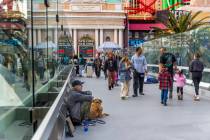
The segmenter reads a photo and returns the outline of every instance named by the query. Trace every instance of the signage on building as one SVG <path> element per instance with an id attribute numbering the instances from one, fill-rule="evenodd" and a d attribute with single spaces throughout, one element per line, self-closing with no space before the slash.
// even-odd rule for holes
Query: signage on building
<path id="1" fill-rule="evenodd" d="M 66 36 L 61 36 L 59 39 L 58 44 L 58 48 L 59 48 L 57 52 L 61 58 L 62 57 L 65 56 L 72 57 L 74 52 L 72 40 L 68 37 L 70 36 L 68 36 L 64 35 Z"/>
<path id="2" fill-rule="evenodd" d="M 81 12 L 100 12 L 101 10 L 101 6 L 99 5 L 87 4 L 89 5 L 72 5 L 71 9 L 72 11 Z"/>
<path id="3" fill-rule="evenodd" d="M 90 58 L 94 57 L 94 40 L 93 40 L 89 37 L 85 36 L 87 37 L 84 37 L 80 40 L 78 44 L 79 46 L 79 55 L 81 55 L 85 58 Z"/>
<path id="4" fill-rule="evenodd" d="M 145 40 L 137 39 L 129 39 L 129 46 L 132 47 L 138 47 L 145 42 L 143 41 Z"/>

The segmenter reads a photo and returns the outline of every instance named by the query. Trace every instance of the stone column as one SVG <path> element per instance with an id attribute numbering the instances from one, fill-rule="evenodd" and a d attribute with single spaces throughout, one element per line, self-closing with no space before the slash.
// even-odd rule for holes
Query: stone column
<path id="1" fill-rule="evenodd" d="M 70 36 L 73 37 L 73 31 L 74 30 L 70 29 Z"/>
<path id="2" fill-rule="evenodd" d="M 119 45 L 122 49 L 124 47 L 123 44 L 123 30 L 121 29 L 119 29 Z"/>
<path id="3" fill-rule="evenodd" d="M 36 34 L 37 36 L 36 29 L 34 29 L 33 31 L 33 35 L 34 41 L 33 39 L 34 43 L 33 41 L 34 47 L 37 45 L 37 39 Z"/>
<path id="4" fill-rule="evenodd" d="M 38 42 L 36 43 L 41 43 L 42 42 L 41 29 L 38 29 L 37 33 L 38 31 Z"/>
<path id="5" fill-rule="evenodd" d="M 114 43 L 118 44 L 117 29 L 114 29 Z"/>
<path id="6" fill-rule="evenodd" d="M 74 47 L 75 54 L 78 54 L 77 47 L 77 29 L 74 29 L 73 33 L 73 37 Z"/>
<path id="7" fill-rule="evenodd" d="M 103 29 L 100 29 L 100 45 L 102 45 L 104 41 L 103 40 L 103 36 L 104 32 L 103 34 Z"/>
<path id="8" fill-rule="evenodd" d="M 98 33 L 99 33 L 98 29 L 95 29 L 95 49 L 97 50 L 99 46 L 99 37 Z"/>

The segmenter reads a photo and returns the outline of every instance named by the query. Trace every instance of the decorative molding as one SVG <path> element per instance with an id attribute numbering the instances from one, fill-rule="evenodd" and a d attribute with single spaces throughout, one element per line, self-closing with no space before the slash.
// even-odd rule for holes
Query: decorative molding
<path id="1" fill-rule="evenodd" d="M 89 18 L 87 19 L 92 18 L 102 18 L 105 19 L 103 18 L 116 19 L 124 19 L 127 17 L 123 16 L 60 16 L 60 18 Z M 37 18 L 46 18 L 46 16 L 34 16 L 35 20 Z M 55 16 L 48 16 L 48 18 L 55 18 Z"/>
<path id="2" fill-rule="evenodd" d="M 113 26 L 111 25 L 112 26 L 108 25 L 105 26 L 101 25 L 97 25 L 99 26 L 93 25 L 86 25 L 84 26 L 77 25 L 73 26 L 64 26 L 64 29 L 125 29 L 125 26 Z M 46 29 L 41 25 L 34 25 L 34 29 Z M 50 26 L 47 28 L 52 29 L 57 29 L 57 28 L 56 24 L 55 26 Z M 31 28 L 31 26 L 27 26 L 27 28 Z"/>

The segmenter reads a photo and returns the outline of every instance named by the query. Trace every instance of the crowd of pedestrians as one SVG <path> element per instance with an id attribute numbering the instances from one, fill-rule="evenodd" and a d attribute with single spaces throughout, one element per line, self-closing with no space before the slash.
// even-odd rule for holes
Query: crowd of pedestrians
<path id="1" fill-rule="evenodd" d="M 107 80 L 107 89 L 110 90 L 119 85 L 116 83 L 119 81 L 121 86 L 120 95 L 121 99 L 125 100 L 129 98 L 130 86 L 132 79 L 133 81 L 133 93 L 132 97 L 134 98 L 145 95 L 144 90 L 144 86 L 145 78 L 148 74 L 147 61 L 144 55 L 143 50 L 140 46 L 131 58 L 130 60 L 128 56 L 118 56 L 112 52 L 109 52 L 105 54 L 97 54 L 94 59 L 86 59 L 81 56 L 79 58 L 75 57 L 74 63 L 76 68 L 77 75 L 82 77 L 85 76 L 93 79 L 94 72 L 97 79 L 101 77 L 101 70 L 105 71 L 104 72 L 105 80 Z M 159 66 L 159 70 L 157 78 L 159 82 L 160 96 L 160 101 L 162 105 L 167 106 L 167 100 L 173 98 L 173 83 L 175 82 L 177 94 L 177 100 L 184 100 L 184 87 L 186 84 L 186 77 L 183 70 L 179 69 L 176 64 L 176 58 L 171 52 L 167 52 L 166 48 L 161 48 L 160 51 Z M 92 102 L 94 98 L 91 92 L 83 91 L 83 82 L 77 80 L 72 83 L 72 93 L 67 97 L 68 105 L 70 108 L 70 113 L 74 124 L 80 124 L 83 120 L 88 119 L 88 115 L 90 111 L 91 102 Z M 204 64 L 199 60 L 200 56 L 197 52 L 189 66 L 189 70 L 192 74 L 192 79 L 195 87 L 195 91 L 194 100 L 199 102 L 199 84 L 202 79 L 202 73 L 204 69 Z"/>
<path id="2" fill-rule="evenodd" d="M 77 70 L 77 74 L 80 76 L 92 77 L 94 72 L 96 77 L 96 78 L 100 78 L 102 70 L 104 73 L 105 78 L 107 81 L 107 86 L 108 90 L 112 90 L 115 86 L 119 86 L 118 83 L 119 80 L 121 88 L 120 95 L 121 99 L 124 100 L 128 98 L 129 96 L 131 80 L 133 80 L 133 92 L 132 97 L 137 97 L 140 95 L 145 95 L 144 90 L 144 86 L 145 78 L 148 74 L 147 61 L 142 48 L 138 46 L 134 55 L 133 55 L 130 60 L 128 56 L 118 55 L 112 52 L 102 53 L 103 54 L 98 53 L 94 59 L 90 59 L 86 60 L 81 56 L 78 60 L 80 60 L 76 63 Z M 160 96 L 161 94 L 161 104 L 167 106 L 167 100 L 173 98 L 174 84 L 175 81 L 177 96 L 178 100 L 184 100 L 184 87 L 186 84 L 186 77 L 183 70 L 179 69 L 176 64 L 176 56 L 172 53 L 168 52 L 166 48 L 160 48 L 159 69 L 158 77 L 157 78 L 159 82 L 159 88 L 161 91 Z M 192 79 L 195 87 L 195 91 L 194 100 L 199 101 L 199 85 L 202 79 L 202 74 L 204 67 L 203 63 L 199 60 L 200 56 L 197 52 L 189 66 L 189 70 L 192 74 Z"/>

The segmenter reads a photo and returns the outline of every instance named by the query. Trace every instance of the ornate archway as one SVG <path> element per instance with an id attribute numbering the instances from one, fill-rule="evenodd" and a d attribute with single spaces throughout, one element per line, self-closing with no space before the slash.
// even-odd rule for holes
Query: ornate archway
<path id="1" fill-rule="evenodd" d="M 94 56 L 94 51 L 95 43 L 94 39 L 92 39 L 88 34 L 80 38 L 79 42 L 78 43 L 78 49 L 79 55 L 81 55 L 85 58 L 93 58 Z"/>

